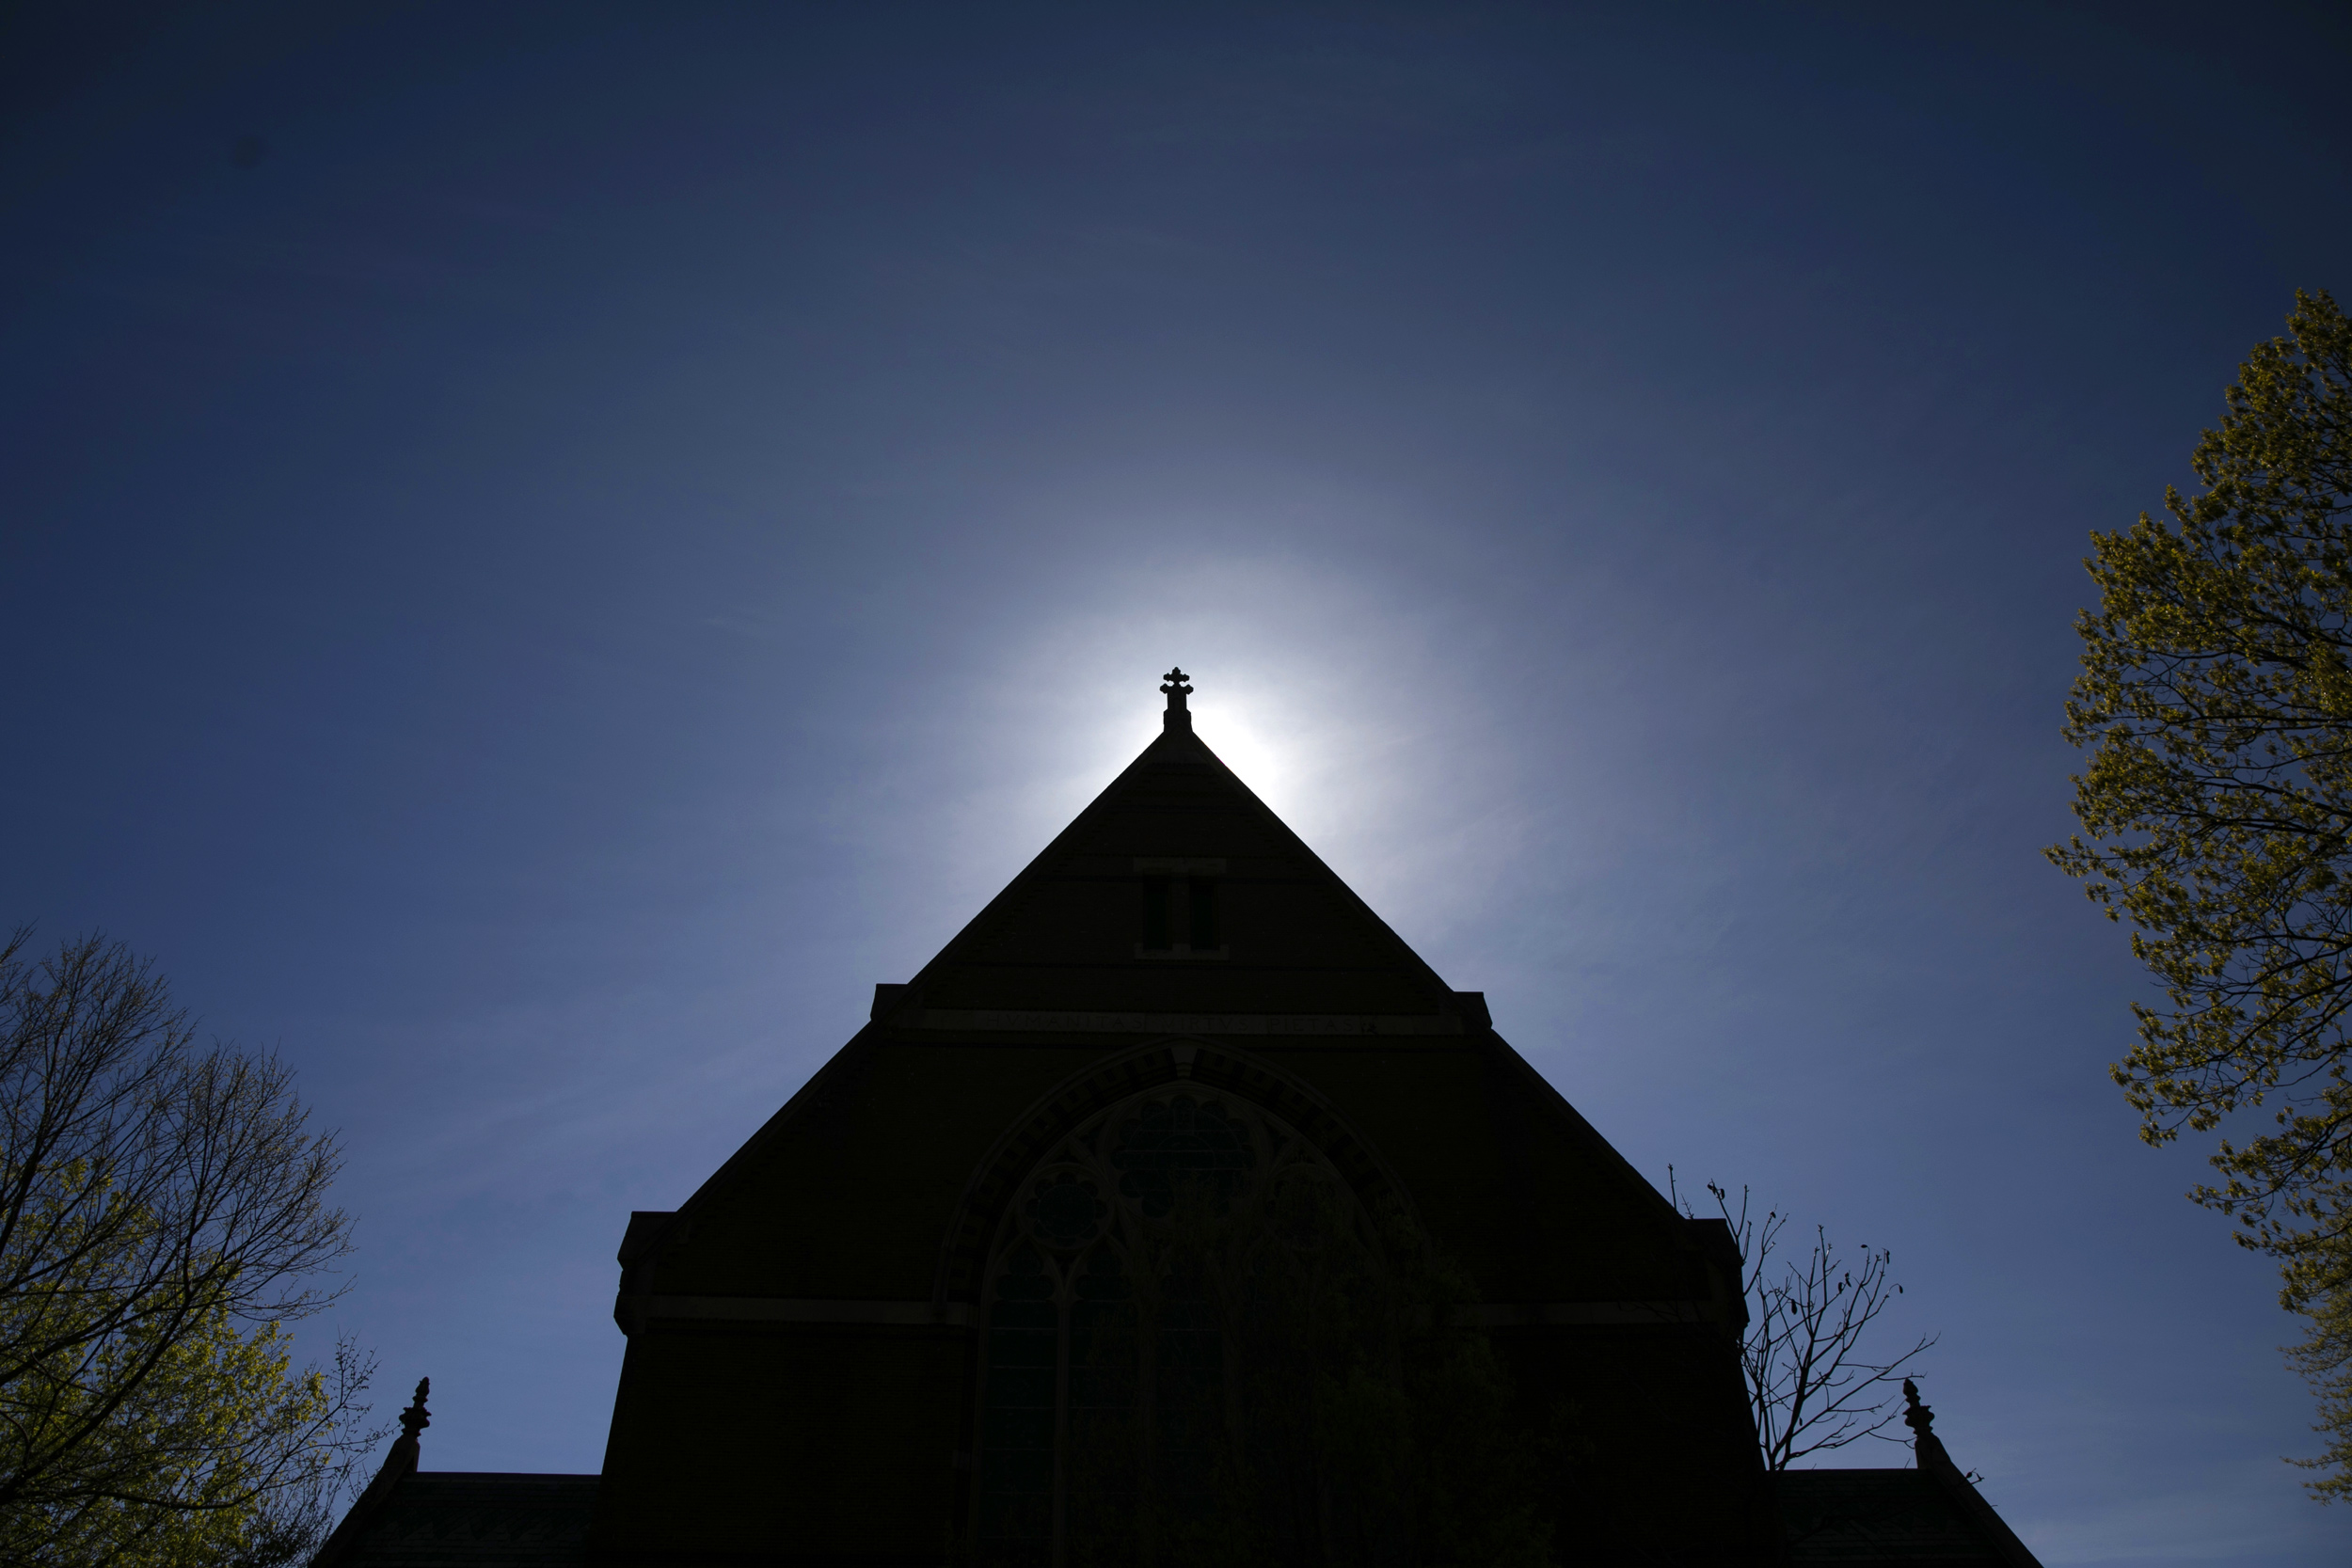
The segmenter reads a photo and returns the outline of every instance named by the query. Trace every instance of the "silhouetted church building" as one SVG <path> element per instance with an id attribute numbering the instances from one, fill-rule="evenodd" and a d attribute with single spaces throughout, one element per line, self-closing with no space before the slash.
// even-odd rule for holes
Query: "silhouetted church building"
<path id="1" fill-rule="evenodd" d="M 628 1341 L 600 1477 L 453 1474 L 417 1469 L 421 1396 L 382 1472 L 318 1558 L 320 1568 L 437 1564 L 803 1565 L 1544 1561 L 1652 1563 L 2031 1563 L 1915 1415 L 1915 1468 L 1769 1474 L 1761 1466 L 1740 1366 L 1741 1261 L 1724 1226 L 1681 1215 L 1493 1030 L 1482 993 L 1451 990 L 1194 736 L 1182 671 L 1168 676 L 1164 732 L 909 984 L 877 986 L 869 1022 L 677 1211 L 630 1216 L 614 1315 Z"/>

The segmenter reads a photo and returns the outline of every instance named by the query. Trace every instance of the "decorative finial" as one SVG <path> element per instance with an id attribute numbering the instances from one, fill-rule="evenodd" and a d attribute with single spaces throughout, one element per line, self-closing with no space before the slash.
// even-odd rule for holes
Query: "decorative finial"
<path id="1" fill-rule="evenodd" d="M 1904 1423 L 1913 1429 L 1916 1437 L 1923 1438 L 1929 1437 L 1933 1416 L 1932 1410 L 1922 1403 L 1915 1384 L 1907 1377 L 1903 1382 L 1903 1392 L 1906 1403 L 1906 1410 L 1903 1418 Z"/>
<path id="2" fill-rule="evenodd" d="M 399 1421 L 405 1438 L 414 1443 L 421 1430 L 430 1425 L 430 1414 L 425 1404 L 429 1392 L 429 1378 L 421 1378 L 417 1386 L 411 1405 L 400 1415 Z"/>
<path id="3" fill-rule="evenodd" d="M 1174 667 L 1168 673 L 1159 689 L 1166 695 L 1168 700 L 1163 729 L 1171 732 L 1191 730 L 1191 721 L 1185 699 L 1193 689 L 1181 667 Z"/>

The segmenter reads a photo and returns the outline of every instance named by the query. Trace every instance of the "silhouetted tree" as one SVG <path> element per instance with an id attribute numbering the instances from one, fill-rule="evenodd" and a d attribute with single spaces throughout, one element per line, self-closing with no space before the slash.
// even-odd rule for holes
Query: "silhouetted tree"
<path id="1" fill-rule="evenodd" d="M 200 1049 L 161 979 L 122 946 L 94 936 L 71 942 L 38 966 L 21 960 L 26 931 L 0 947 L 0 1561 L 67 1565 L 259 1565 L 296 1560 L 317 1541 L 342 1467 L 371 1437 L 352 1430 L 370 1368 L 347 1343 L 328 1367 L 292 1371 L 287 1325 L 331 1301 L 321 1276 L 347 1249 L 348 1219 L 326 1201 L 341 1156 L 331 1137 L 310 1132 L 284 1065 L 217 1044 Z"/>
<path id="2" fill-rule="evenodd" d="M 2102 601 L 2076 620 L 2085 647 L 2063 733 L 2093 751 L 2074 800 L 2083 834 L 2048 852 L 2110 916 L 2134 926 L 2133 947 L 2165 987 L 2166 1006 L 2135 1006 L 2140 1043 L 2112 1069 L 2153 1145 L 2232 1126 L 2212 1159 L 2224 1180 L 2191 1196 L 2238 1221 L 2237 1241 L 2281 1260 L 2283 1306 L 2312 1318 L 2312 1337 L 2293 1355 L 2322 1395 L 2321 1498 L 2352 1496 L 2352 1096 L 2345 1022 L 2352 1005 L 2352 327 L 2328 293 L 2297 293 L 2287 335 L 2258 346 L 2242 367 L 2219 427 L 2203 434 L 2190 461 L 2206 492 L 2190 499 L 2167 486 L 2168 524 L 2144 515 L 2126 531 L 2093 534 L 2089 568 Z"/>
<path id="3" fill-rule="evenodd" d="M 1891 1277 L 1891 1251 L 1862 1246 L 1851 1260 L 1842 1257 L 1823 1227 L 1816 1227 L 1811 1245 L 1799 1252 L 1787 1244 L 1788 1217 L 1773 1210 L 1756 1217 L 1747 1188 L 1735 1210 L 1724 1188 L 1710 1182 L 1705 1188 L 1739 1246 L 1750 1316 L 1740 1352 L 1759 1444 L 1768 1469 L 1784 1470 L 1800 1459 L 1880 1434 L 1902 1417 L 1901 1370 L 1938 1341 L 1936 1336 L 1923 1337 L 1899 1354 L 1882 1359 L 1865 1338 L 1902 1289 Z M 1696 1214 L 1677 1190 L 1670 1165 L 1670 1194 L 1684 1214 Z"/>

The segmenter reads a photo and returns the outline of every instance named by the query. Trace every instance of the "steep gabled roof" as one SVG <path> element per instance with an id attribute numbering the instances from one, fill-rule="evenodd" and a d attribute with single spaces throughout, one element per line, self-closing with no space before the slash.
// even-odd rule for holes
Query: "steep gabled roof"
<path id="1" fill-rule="evenodd" d="M 1458 995 L 1193 733 L 1188 710 L 1171 705 L 1160 735 L 936 955 L 882 1011 L 886 1020 L 899 1007 L 958 1010 L 1020 1007 L 1458 1016 L 1476 1006 Z M 1157 875 L 1217 898 L 1210 952 L 1191 951 L 1186 931 L 1174 931 L 1169 951 L 1156 959 L 1144 953 L 1136 903 L 1138 879 Z"/>
<path id="2" fill-rule="evenodd" d="M 1509 1083 L 1640 1208 L 1678 1229 L 1672 1208 L 1557 1091 L 1492 1031 L 1482 992 L 1456 992 L 1195 735 L 1180 689 L 1171 695 L 1162 732 L 908 983 L 878 985 L 870 1022 L 672 1214 L 635 1215 L 620 1253 L 625 1271 L 658 1248 L 762 1159 L 779 1135 L 836 1120 L 857 1096 L 869 1047 L 886 1040 L 954 1049 L 958 1041 L 1050 1038 L 1116 1050 L 1142 1036 L 1201 1035 L 1295 1052 L 1322 1042 L 1341 1049 L 1471 1048 L 1492 1058 L 1498 1083 Z M 1165 946 L 1152 946 L 1139 901 L 1157 883 L 1162 896 L 1214 900 L 1215 913 L 1202 930 L 1168 930 Z"/>

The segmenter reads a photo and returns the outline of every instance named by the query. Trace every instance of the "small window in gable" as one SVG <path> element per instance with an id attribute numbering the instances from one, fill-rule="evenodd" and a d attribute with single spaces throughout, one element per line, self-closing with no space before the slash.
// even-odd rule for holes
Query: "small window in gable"
<path id="1" fill-rule="evenodd" d="M 1213 950 L 1218 946 L 1216 896 L 1217 883 L 1204 879 L 1192 879 L 1187 881 L 1189 945 L 1196 953 Z"/>
<path id="2" fill-rule="evenodd" d="M 1164 877 L 1146 877 L 1142 882 L 1142 947 L 1148 951 L 1167 950 L 1172 946 L 1171 909 L 1173 889 L 1171 879 Z"/>
<path id="3" fill-rule="evenodd" d="M 1220 881 L 1227 867 L 1223 858 L 1136 858 L 1134 869 L 1139 874 L 1140 930 L 1135 950 L 1137 958 L 1220 959 L 1230 956 L 1222 936 Z"/>

